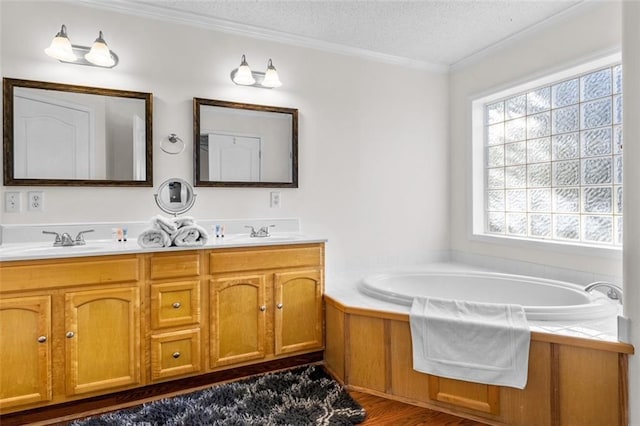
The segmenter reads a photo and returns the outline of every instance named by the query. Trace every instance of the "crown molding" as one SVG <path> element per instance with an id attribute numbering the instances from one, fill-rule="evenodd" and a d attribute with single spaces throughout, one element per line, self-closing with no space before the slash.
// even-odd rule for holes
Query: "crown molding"
<path id="1" fill-rule="evenodd" d="M 335 43 L 327 42 L 311 38 L 234 22 L 163 6 L 159 3 L 146 3 L 123 0 L 66 0 L 67 3 L 78 4 L 125 14 L 155 19 L 242 36 L 333 53 L 349 56 L 410 68 L 429 71 L 436 73 L 447 73 L 450 65 L 417 60 L 409 58 L 381 53 L 365 49 L 357 48 Z"/>
<path id="2" fill-rule="evenodd" d="M 454 72 L 462 70 L 475 64 L 485 59 L 498 51 L 514 45 L 526 38 L 530 37 L 545 29 L 591 9 L 598 5 L 600 2 L 596 0 L 583 0 L 578 3 L 550 17 L 536 23 L 477 51 L 453 63 L 449 67 L 449 71 Z"/>

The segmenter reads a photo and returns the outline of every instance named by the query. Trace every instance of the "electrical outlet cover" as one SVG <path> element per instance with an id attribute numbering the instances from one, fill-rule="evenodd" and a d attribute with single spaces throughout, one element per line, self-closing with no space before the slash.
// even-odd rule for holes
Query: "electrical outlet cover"
<path id="1" fill-rule="evenodd" d="M 44 195 L 42 191 L 28 191 L 28 211 L 44 211 Z"/>

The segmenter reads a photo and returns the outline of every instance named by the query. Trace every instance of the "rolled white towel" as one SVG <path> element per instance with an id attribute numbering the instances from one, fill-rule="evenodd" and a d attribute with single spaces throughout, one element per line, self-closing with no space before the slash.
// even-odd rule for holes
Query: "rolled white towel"
<path id="1" fill-rule="evenodd" d="M 173 221 L 178 229 L 184 226 L 191 225 L 195 223 L 194 219 L 191 217 L 177 217 L 173 219 Z"/>
<path id="2" fill-rule="evenodd" d="M 190 225 L 186 225 L 179 228 L 175 235 L 172 236 L 173 241 L 173 245 L 178 246 L 200 246 L 205 245 L 208 239 L 208 235 L 205 229 L 195 223 Z"/>
<path id="3" fill-rule="evenodd" d="M 157 228 L 162 230 L 171 236 L 176 232 L 178 228 L 176 224 L 172 219 L 164 217 L 160 215 L 155 215 L 151 220 L 152 225 Z"/>
<path id="4" fill-rule="evenodd" d="M 140 247 L 145 248 L 151 248 L 166 247 L 170 246 L 172 242 L 171 238 L 168 233 L 159 228 L 150 228 L 144 231 L 138 236 L 137 241 Z"/>

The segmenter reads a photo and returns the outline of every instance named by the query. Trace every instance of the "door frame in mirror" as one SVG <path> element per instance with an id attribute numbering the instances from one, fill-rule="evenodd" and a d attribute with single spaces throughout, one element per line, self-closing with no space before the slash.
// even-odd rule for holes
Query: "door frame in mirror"
<path id="1" fill-rule="evenodd" d="M 243 103 L 199 98 L 193 98 L 193 132 L 194 186 L 223 187 L 260 187 L 283 188 L 298 188 L 298 109 L 290 108 Z M 291 115 L 291 181 L 287 182 L 275 182 L 261 181 L 257 182 L 231 181 L 210 181 L 201 179 L 200 164 L 200 145 L 201 121 L 200 106 L 210 106 L 253 111 L 287 114 Z"/>
<path id="2" fill-rule="evenodd" d="M 140 186 L 149 187 L 153 186 L 153 166 L 152 156 L 153 150 L 152 125 L 153 97 L 151 93 L 93 87 L 38 81 L 7 78 L 3 78 L 3 124 L 4 186 Z M 141 180 L 84 179 L 21 178 L 15 178 L 14 169 L 14 92 L 15 87 L 40 89 L 75 93 L 138 99 L 145 100 L 145 179 Z"/>

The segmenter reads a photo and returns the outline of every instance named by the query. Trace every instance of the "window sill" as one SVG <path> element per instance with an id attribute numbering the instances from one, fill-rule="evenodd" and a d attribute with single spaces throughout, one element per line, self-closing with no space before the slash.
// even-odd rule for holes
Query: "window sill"
<path id="1" fill-rule="evenodd" d="M 505 236 L 481 234 L 473 234 L 469 237 L 471 241 L 494 244 L 511 247 L 545 251 L 552 251 L 560 253 L 581 256 L 586 256 L 601 257 L 622 260 L 622 247 L 618 246 L 604 246 L 555 241 L 551 240 L 538 240 L 509 236 Z"/>

